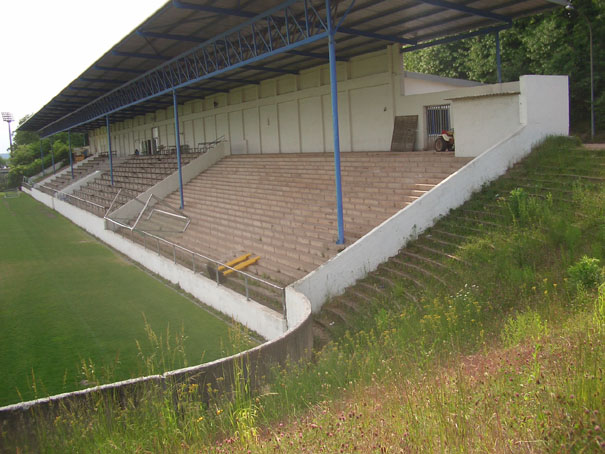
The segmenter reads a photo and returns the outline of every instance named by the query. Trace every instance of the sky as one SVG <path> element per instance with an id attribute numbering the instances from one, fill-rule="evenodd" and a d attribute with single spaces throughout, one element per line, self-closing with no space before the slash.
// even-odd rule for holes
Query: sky
<path id="1" fill-rule="evenodd" d="M 0 30 L 3 36 L 3 44 L 0 50 L 0 112 L 12 112 L 15 121 L 11 125 L 12 130 L 16 129 L 21 118 L 28 114 L 36 112 L 115 44 L 163 5 L 167 0 L 22 0 L 10 1 L 1 1 L 0 12 Z M 0 127 L 0 154 L 4 154 L 9 147 L 8 124 L 2 120 Z"/>

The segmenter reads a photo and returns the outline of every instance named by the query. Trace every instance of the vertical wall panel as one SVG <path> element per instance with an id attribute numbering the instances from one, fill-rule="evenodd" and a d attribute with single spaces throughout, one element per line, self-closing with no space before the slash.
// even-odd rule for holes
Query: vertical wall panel
<path id="1" fill-rule="evenodd" d="M 243 111 L 236 111 L 229 113 L 229 125 L 231 148 L 233 154 L 242 154 L 246 153 L 246 146 L 244 138 Z"/>
<path id="2" fill-rule="evenodd" d="M 187 145 L 192 148 L 196 146 L 194 138 L 193 125 L 193 120 L 183 121 L 183 128 L 184 136 L 183 145 Z"/>
<path id="3" fill-rule="evenodd" d="M 206 141 L 212 141 L 216 139 L 217 138 L 216 131 L 216 125 L 215 116 L 204 117 L 205 142 Z"/>
<path id="4" fill-rule="evenodd" d="M 350 96 L 352 121 L 351 121 L 353 145 L 353 151 L 371 151 L 388 150 L 390 146 L 392 136 L 394 117 L 391 108 L 392 103 L 390 97 L 389 87 L 383 85 L 374 87 L 362 88 L 350 91 Z"/>
<path id="5" fill-rule="evenodd" d="M 260 119 L 261 139 L 262 153 L 279 153 L 279 139 L 278 135 L 279 133 L 277 111 L 276 105 L 266 105 L 260 107 Z"/>
<path id="6" fill-rule="evenodd" d="M 317 96 L 318 97 L 306 98 L 299 100 L 300 110 L 300 120 L 301 138 L 302 152 L 324 152 L 324 126 L 322 118 L 322 110 L 321 97 Z"/>
<path id="7" fill-rule="evenodd" d="M 224 113 L 225 114 L 220 114 L 216 116 L 217 138 L 224 137 L 225 140 L 230 140 L 229 127 L 229 123 L 228 114 Z"/>
<path id="8" fill-rule="evenodd" d="M 257 108 L 251 108 L 243 111 L 244 129 L 244 137 L 247 143 L 247 147 L 248 153 L 260 153 L 261 151 L 260 145 L 259 124 L 259 114 Z"/>
<path id="9" fill-rule="evenodd" d="M 298 101 L 296 100 L 278 104 L 279 126 L 279 133 L 280 151 L 283 153 L 300 153 L 300 133 L 299 124 Z"/>
<path id="10" fill-rule="evenodd" d="M 197 118 L 193 120 L 194 138 L 194 147 L 198 147 L 198 143 L 205 142 L 204 121 L 202 118 Z"/>
<path id="11" fill-rule="evenodd" d="M 347 94 L 347 92 L 338 91 L 339 134 L 341 151 L 346 151 L 351 150 L 351 134 L 349 118 L 349 104 Z M 323 95 L 322 100 L 324 130 L 325 150 L 332 152 L 334 151 L 331 95 Z"/>

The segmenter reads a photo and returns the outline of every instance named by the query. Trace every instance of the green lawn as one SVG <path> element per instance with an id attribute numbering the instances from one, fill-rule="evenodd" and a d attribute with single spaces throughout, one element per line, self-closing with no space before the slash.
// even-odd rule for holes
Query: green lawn
<path id="1" fill-rule="evenodd" d="M 205 310 L 200 308 L 168 286 L 144 272 L 64 218 L 28 196 L 12 199 L 0 198 L 0 405 L 82 388 L 84 378 L 82 360 L 87 360 L 89 381 L 93 369 L 97 381 L 120 380 L 148 372 L 139 357 L 138 340 L 148 359 L 154 352 L 159 356 L 160 349 L 152 346 L 148 340 L 144 318 L 163 343 L 183 332 L 186 337 L 183 343 L 186 359 L 165 362 L 166 367 L 196 364 L 222 357 L 230 347 L 227 324 Z"/>

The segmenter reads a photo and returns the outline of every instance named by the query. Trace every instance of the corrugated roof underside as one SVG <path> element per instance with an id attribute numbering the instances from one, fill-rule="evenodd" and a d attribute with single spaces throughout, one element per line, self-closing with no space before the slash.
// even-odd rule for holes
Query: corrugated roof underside
<path id="1" fill-rule="evenodd" d="M 278 1 L 238 0 L 188 0 L 188 5 L 200 5 L 234 10 L 235 14 L 228 15 L 177 7 L 170 1 L 157 11 L 95 62 L 30 119 L 21 129 L 37 131 L 125 83 L 214 37 L 247 21 L 252 14 L 259 14 L 283 2 Z M 442 36 L 454 34 L 503 23 L 493 19 L 454 10 L 417 0 L 357 0 L 343 23 L 343 27 L 423 42 Z M 275 72 L 242 68 L 236 69 L 220 78 L 205 80 L 196 87 L 180 90 L 179 95 L 185 97 L 202 97 L 217 91 L 227 91 L 234 87 L 276 76 Z M 451 3 L 512 18 L 533 14 L 554 6 L 546 0 L 486 0 L 468 1 L 462 0 Z M 348 58 L 383 48 L 387 43 L 371 38 L 338 33 L 336 47 L 338 57 Z M 297 71 L 324 63 L 325 59 L 288 53 L 270 57 L 262 61 L 262 66 Z M 168 96 L 163 96 L 124 112 L 116 118 L 125 118 L 170 105 L 173 100 Z M 327 56 L 327 43 L 323 40 L 299 49 Z M 339 3 L 338 14 L 347 9 L 349 2 Z M 325 9 L 325 1 L 313 2 L 317 9 Z M 101 125 L 101 120 L 86 126 L 91 128 Z M 203 86 L 205 91 L 198 90 Z"/>

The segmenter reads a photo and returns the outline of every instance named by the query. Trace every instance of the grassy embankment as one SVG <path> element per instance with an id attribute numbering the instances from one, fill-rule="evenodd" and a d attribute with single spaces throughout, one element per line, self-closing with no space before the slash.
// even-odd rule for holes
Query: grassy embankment
<path id="1" fill-rule="evenodd" d="M 0 317 L 0 405 L 82 388 L 92 383 L 119 380 L 147 373 L 140 365 L 140 355 L 151 356 L 154 346 L 148 344 L 147 328 L 152 328 L 163 343 L 170 342 L 173 346 L 172 355 L 163 358 L 158 367 L 168 369 L 188 363 L 192 365 L 222 357 L 229 343 L 227 323 L 194 304 L 184 296 L 143 271 L 75 226 L 64 218 L 24 194 L 17 198 L 0 198 Z M 181 345 L 186 353 L 176 352 Z"/>
<path id="2" fill-rule="evenodd" d="M 139 410 L 127 405 L 69 412 L 49 422 L 41 421 L 38 427 L 42 452 L 259 452 L 263 453 L 340 452 L 601 452 L 604 444 L 605 287 L 602 283 L 605 254 L 605 151 L 586 151 L 571 139 L 556 138 L 540 146 L 523 163 L 473 197 L 467 204 L 451 213 L 415 243 L 432 240 L 434 284 L 410 289 L 408 280 L 389 277 L 394 283 L 366 301 L 356 300 L 358 315 L 332 331 L 335 340 L 316 355 L 315 362 L 276 372 L 259 394 L 252 394 L 241 380 L 231 403 L 218 398 L 209 405 L 200 404 L 192 387 L 178 387 L 178 406 L 164 397 L 149 398 Z M 385 282 L 384 269 L 371 274 L 364 282 Z M 438 232 L 448 232 L 448 242 Z"/>

